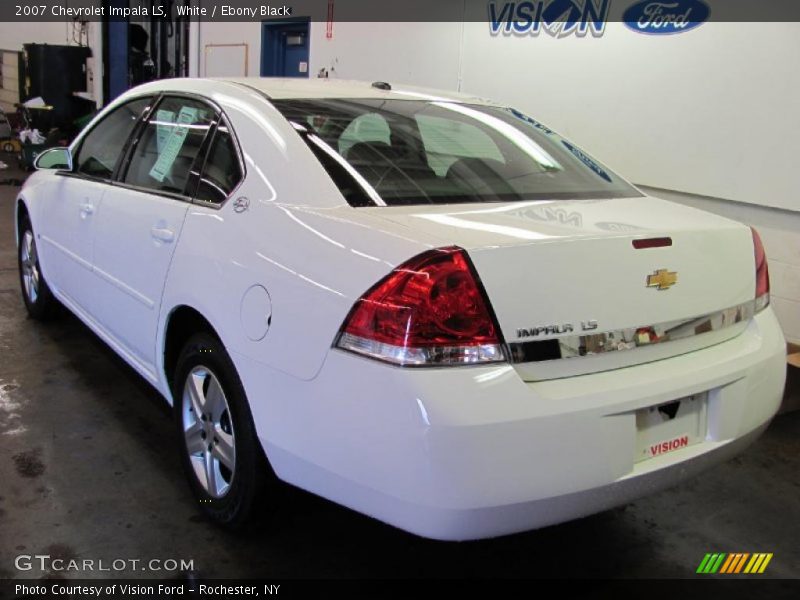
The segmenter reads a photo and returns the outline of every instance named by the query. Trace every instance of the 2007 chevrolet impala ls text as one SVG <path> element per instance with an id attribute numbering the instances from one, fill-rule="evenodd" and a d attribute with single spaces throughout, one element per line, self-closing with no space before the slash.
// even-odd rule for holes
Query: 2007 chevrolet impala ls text
<path id="1" fill-rule="evenodd" d="M 20 274 L 25 303 L 32 318 L 49 317 L 60 302 L 77 315 L 172 404 L 186 472 L 203 510 L 222 524 L 241 526 L 278 478 L 418 535 L 450 540 L 489 537 L 540 527 L 607 509 L 679 481 L 740 452 L 764 430 L 780 404 L 785 375 L 785 343 L 770 304 L 765 251 L 755 230 L 718 216 L 646 196 L 559 134 L 517 110 L 476 98 L 388 83 L 254 79 L 155 81 L 129 91 L 105 108 L 69 147 L 43 152 L 16 202 Z"/>

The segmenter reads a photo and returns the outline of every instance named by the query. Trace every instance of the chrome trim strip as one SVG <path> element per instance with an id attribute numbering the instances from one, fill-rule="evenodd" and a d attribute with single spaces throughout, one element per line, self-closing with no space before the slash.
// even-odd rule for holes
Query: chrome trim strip
<path id="1" fill-rule="evenodd" d="M 667 322 L 653 325 L 622 329 L 587 335 L 576 335 L 524 342 L 513 342 L 508 344 L 511 363 L 541 362 L 575 358 L 584 358 L 612 352 L 635 350 L 640 348 L 688 338 L 728 328 L 751 319 L 770 303 L 767 295 L 751 301 L 713 313 L 694 318 Z"/>

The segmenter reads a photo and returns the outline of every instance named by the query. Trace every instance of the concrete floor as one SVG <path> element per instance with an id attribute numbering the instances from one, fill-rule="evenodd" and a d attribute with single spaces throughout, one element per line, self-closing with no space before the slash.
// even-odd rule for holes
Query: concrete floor
<path id="1" fill-rule="evenodd" d="M 27 319 L 19 293 L 11 208 L 18 188 L 0 185 L 0 524 L 0 578 L 44 575 L 37 569 L 23 575 L 14 569 L 14 557 L 20 554 L 48 554 L 55 557 L 111 561 L 118 558 L 190 558 L 201 577 L 506 577 L 692 577 L 705 552 L 774 552 L 766 576 L 800 578 L 800 411 L 778 416 L 764 436 L 742 456 L 680 486 L 619 509 L 547 529 L 489 541 L 454 544 L 422 540 L 293 488 L 281 491 L 279 518 L 266 513 L 250 530 L 236 535 L 221 530 L 201 517 L 180 469 L 167 407 L 158 395 L 70 314 L 46 326 Z M 20 174 L 0 170 L 0 180 Z M 160 575 L 135 572 L 120 573 L 136 577 Z"/>

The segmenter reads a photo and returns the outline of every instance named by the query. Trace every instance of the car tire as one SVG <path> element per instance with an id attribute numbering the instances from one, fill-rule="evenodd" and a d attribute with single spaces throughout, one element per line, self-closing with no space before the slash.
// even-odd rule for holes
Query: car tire
<path id="1" fill-rule="evenodd" d="M 249 521 L 255 502 L 272 479 L 271 471 L 258 439 L 244 389 L 233 363 L 221 342 L 215 336 L 208 333 L 198 333 L 189 339 L 179 355 L 173 381 L 174 414 L 183 466 L 201 510 L 214 521 L 234 530 Z"/>
<path id="2" fill-rule="evenodd" d="M 42 272 L 37 249 L 36 240 L 29 217 L 25 215 L 22 219 L 19 230 L 18 259 L 18 266 L 22 295 L 27 311 L 31 318 L 38 320 L 46 320 L 53 317 L 57 313 L 58 307 L 58 302 L 51 291 Z"/>

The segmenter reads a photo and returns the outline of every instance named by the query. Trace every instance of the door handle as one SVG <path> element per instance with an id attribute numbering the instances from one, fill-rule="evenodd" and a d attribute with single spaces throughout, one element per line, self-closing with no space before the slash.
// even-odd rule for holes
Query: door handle
<path id="1" fill-rule="evenodd" d="M 80 204 L 80 211 L 81 215 L 86 216 L 93 214 L 95 209 L 94 210 L 94 205 L 90 203 L 84 203 Z"/>
<path id="2" fill-rule="evenodd" d="M 175 235 L 173 231 L 167 228 L 163 228 L 153 227 L 151 230 L 151 234 L 153 238 L 162 241 L 166 243 L 170 243 L 174 241 Z"/>

